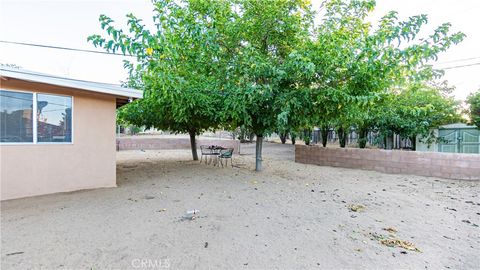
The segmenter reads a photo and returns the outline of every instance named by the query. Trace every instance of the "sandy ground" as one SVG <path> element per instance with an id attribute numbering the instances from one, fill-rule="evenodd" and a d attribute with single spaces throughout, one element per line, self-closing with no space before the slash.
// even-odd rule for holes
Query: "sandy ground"
<path id="1" fill-rule="evenodd" d="M 391 175 L 374 172 L 315 166 L 293 163 L 293 146 L 267 143 L 264 148 L 264 172 L 254 173 L 253 145 L 242 145 L 243 155 L 235 157 L 234 168 L 220 168 L 191 161 L 189 150 L 167 151 L 131 151 L 118 153 L 118 188 L 92 190 L 7 201 L 1 204 L 1 269 L 284 269 L 480 269 L 480 183 L 401 175 Z M 379 243 L 383 236 L 412 242 L 421 252 L 386 246 Z M 195 220 L 184 219 L 185 211 L 198 208 L 200 212 Z M 352 203 L 366 206 L 363 212 L 353 212 L 348 208 Z M 383 229 L 390 227 L 398 232 L 391 236 Z"/>

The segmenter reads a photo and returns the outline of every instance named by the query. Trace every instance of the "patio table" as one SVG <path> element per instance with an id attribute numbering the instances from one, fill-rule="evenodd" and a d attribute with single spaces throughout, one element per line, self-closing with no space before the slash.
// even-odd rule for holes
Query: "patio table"
<path id="1" fill-rule="evenodd" d="M 215 161 L 214 159 L 213 163 L 215 167 L 218 163 L 218 157 L 220 154 L 222 150 L 227 149 L 223 147 L 216 145 L 211 145 L 207 146 L 205 145 L 201 145 L 202 155 L 206 155 L 206 164 L 210 164 L 212 161 L 214 156 L 215 157 Z M 210 161 L 207 161 L 208 156 L 211 156 Z M 204 149 L 208 151 L 204 153 Z"/>
<path id="2" fill-rule="evenodd" d="M 209 149 L 211 150 L 212 156 L 213 157 L 214 155 L 215 159 L 213 162 L 213 165 L 216 166 L 219 164 L 218 157 L 221 153 L 221 151 L 225 149 L 224 147 L 216 145 L 212 145 Z"/>

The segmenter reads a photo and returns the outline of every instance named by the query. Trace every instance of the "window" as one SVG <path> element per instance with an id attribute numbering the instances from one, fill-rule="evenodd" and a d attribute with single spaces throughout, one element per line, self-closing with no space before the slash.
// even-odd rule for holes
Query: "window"
<path id="1" fill-rule="evenodd" d="M 33 119 L 32 115 L 33 109 L 33 94 L 31 93 L 16 92 L 0 90 L 0 142 L 33 143 Z"/>
<path id="2" fill-rule="evenodd" d="M 72 98 L 65 96 L 59 96 L 47 94 L 37 94 L 37 142 L 71 142 L 71 130 L 72 108 Z"/>
<path id="3" fill-rule="evenodd" d="M 14 91 L 0 90 L 0 143 L 72 143 L 72 97 L 48 94 L 19 92 Z M 36 110 L 35 114 L 32 113 Z"/>

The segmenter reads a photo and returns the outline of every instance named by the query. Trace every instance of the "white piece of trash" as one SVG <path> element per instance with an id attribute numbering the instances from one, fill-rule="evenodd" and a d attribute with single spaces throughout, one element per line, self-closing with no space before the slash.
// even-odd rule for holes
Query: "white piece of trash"
<path id="1" fill-rule="evenodd" d="M 191 219 L 195 219 L 197 214 L 199 213 L 199 210 L 195 209 L 187 211 L 185 217 Z"/>

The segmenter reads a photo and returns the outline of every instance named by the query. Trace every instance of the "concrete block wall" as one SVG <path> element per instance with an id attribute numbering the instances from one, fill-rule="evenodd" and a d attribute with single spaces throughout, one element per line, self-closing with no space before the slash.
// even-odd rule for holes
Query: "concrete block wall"
<path id="1" fill-rule="evenodd" d="M 190 142 L 189 138 L 161 138 L 144 137 L 140 136 L 136 137 L 135 136 L 131 137 L 117 137 L 117 151 L 126 150 L 157 150 L 161 149 L 165 150 L 182 149 L 190 149 Z M 237 140 L 230 140 L 208 139 L 201 138 L 197 140 L 197 146 L 199 150 L 200 145 L 218 145 L 227 148 L 234 148 L 234 153 L 238 154 L 240 150 L 240 142 Z"/>
<path id="2" fill-rule="evenodd" d="M 476 154 L 461 154 L 430 152 L 404 151 L 392 150 L 369 149 L 347 148 L 326 148 L 317 146 L 295 145 L 295 162 L 325 166 L 341 167 L 357 169 L 373 170 L 385 173 L 405 174 L 467 180 L 480 180 L 480 155 Z"/>

